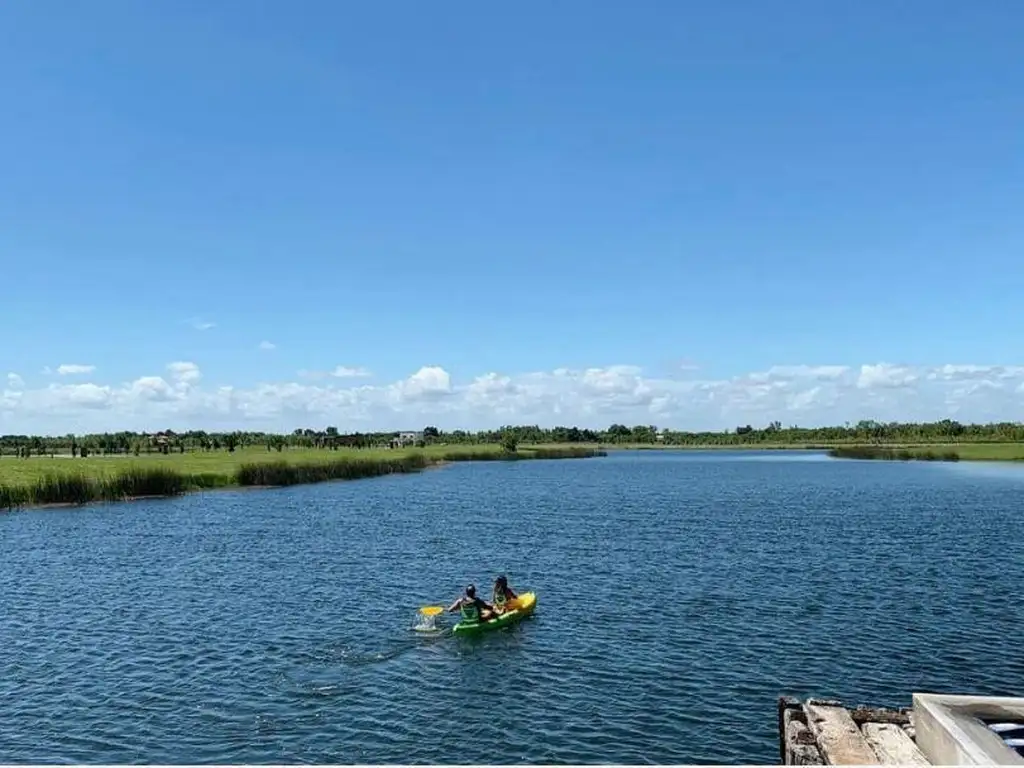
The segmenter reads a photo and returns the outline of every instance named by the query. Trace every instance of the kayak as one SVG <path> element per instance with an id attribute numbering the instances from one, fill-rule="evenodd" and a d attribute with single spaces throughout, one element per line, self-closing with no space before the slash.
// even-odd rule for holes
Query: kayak
<path id="1" fill-rule="evenodd" d="M 459 621 L 453 628 L 453 634 L 477 634 L 514 624 L 533 613 L 536 603 L 536 595 L 532 591 L 520 595 L 510 603 L 510 609 L 495 618 L 483 622 L 477 621 L 468 622 L 464 620 Z"/>

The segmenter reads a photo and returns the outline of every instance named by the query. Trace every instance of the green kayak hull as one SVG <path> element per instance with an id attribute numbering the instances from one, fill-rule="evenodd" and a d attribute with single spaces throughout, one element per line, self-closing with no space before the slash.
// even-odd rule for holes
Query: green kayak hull
<path id="1" fill-rule="evenodd" d="M 483 622 L 471 622 L 461 621 L 454 625 L 452 632 L 457 635 L 465 635 L 478 634 L 514 624 L 533 613 L 536 603 L 536 595 L 532 592 L 527 592 L 517 597 L 513 603 L 514 607 L 496 618 Z"/>

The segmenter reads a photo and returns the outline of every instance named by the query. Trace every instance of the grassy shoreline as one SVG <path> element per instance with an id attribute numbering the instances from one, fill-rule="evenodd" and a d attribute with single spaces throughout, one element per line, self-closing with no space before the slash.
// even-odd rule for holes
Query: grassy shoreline
<path id="1" fill-rule="evenodd" d="M 600 449 L 578 446 L 549 446 L 523 447 L 511 454 L 502 452 L 498 446 L 468 446 L 402 450 L 292 451 L 272 454 L 256 450 L 187 455 L 158 455 L 139 458 L 115 457 L 73 458 L 67 457 L 20 459 L 11 457 L 0 459 L 0 509 L 48 506 L 73 506 L 102 501 L 125 501 L 170 497 L 198 491 L 235 488 L 255 489 L 412 473 L 461 461 L 504 461 L 585 458 L 607 455 Z"/>

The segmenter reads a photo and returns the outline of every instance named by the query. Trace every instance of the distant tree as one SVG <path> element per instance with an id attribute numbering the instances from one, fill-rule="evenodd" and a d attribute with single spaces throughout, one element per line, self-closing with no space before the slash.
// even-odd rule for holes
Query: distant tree
<path id="1" fill-rule="evenodd" d="M 652 425 L 636 425 L 631 431 L 631 441 L 642 444 L 647 443 L 652 443 L 656 441 L 656 427 Z"/>
<path id="2" fill-rule="evenodd" d="M 608 428 L 607 433 L 610 441 L 620 441 L 628 440 L 632 435 L 632 430 L 627 426 L 619 424 L 613 424 Z"/>
<path id="3" fill-rule="evenodd" d="M 516 434 L 511 430 L 507 430 L 502 433 L 501 440 L 501 448 L 504 453 L 511 454 L 517 452 L 518 442 Z"/>
<path id="4" fill-rule="evenodd" d="M 802 427 L 773 421 L 761 429 L 749 425 L 704 431 L 656 430 L 654 426 L 612 424 L 608 429 L 586 429 L 575 426 L 504 425 L 498 428 L 475 431 L 455 430 L 447 432 L 433 424 L 424 429 L 422 445 L 437 439 L 452 445 L 518 445 L 552 443 L 602 443 L 657 442 L 666 446 L 793 445 L 940 444 L 955 442 L 992 443 L 1024 443 L 1024 423 L 1007 421 L 995 423 L 962 423 L 948 418 L 933 422 L 886 422 L 867 418 L 841 425 Z M 102 454 L 181 453 L 188 451 L 229 449 L 260 445 L 283 451 L 284 447 L 365 448 L 390 444 L 397 432 L 340 433 L 335 426 L 328 432 L 304 428 L 283 434 L 243 431 L 208 433 L 200 430 L 176 433 L 170 429 L 153 434 L 127 431 L 46 437 L 35 435 L 0 435 L 0 455 L 25 458 L 69 453 L 76 458 Z"/>

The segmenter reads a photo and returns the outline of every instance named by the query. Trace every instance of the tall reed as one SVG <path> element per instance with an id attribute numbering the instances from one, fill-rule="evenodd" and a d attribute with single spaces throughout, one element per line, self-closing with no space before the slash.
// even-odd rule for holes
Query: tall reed
<path id="1" fill-rule="evenodd" d="M 570 446 L 568 447 L 544 447 L 530 448 L 529 451 L 534 455 L 530 458 L 543 459 L 563 459 L 582 458 L 603 457 L 608 455 L 606 450 L 577 446 Z"/>
<path id="2" fill-rule="evenodd" d="M 193 489 L 188 476 L 165 467 L 130 467 L 101 481 L 99 491 L 102 499 L 113 500 L 142 497 L 179 495 Z"/>
<path id="3" fill-rule="evenodd" d="M 520 447 L 514 452 L 509 452 L 491 449 L 475 450 L 463 450 L 449 451 L 442 454 L 441 459 L 446 462 L 469 461 L 510 461 L 536 459 L 555 459 L 588 458 L 608 455 L 605 450 L 579 446 L 555 447 L 531 447 Z"/>
<path id="4" fill-rule="evenodd" d="M 827 455 L 837 458 L 868 460 L 925 461 L 937 461 L 956 462 L 960 460 L 959 454 L 953 450 L 940 452 L 929 449 L 919 449 L 893 448 L 877 446 L 845 446 L 832 448 Z"/>
<path id="5" fill-rule="evenodd" d="M 105 500 L 119 500 L 149 496 L 170 496 L 180 494 L 201 486 L 194 482 L 194 478 L 165 467 L 147 467 L 129 466 L 109 476 L 92 477 L 80 472 L 48 472 L 29 484 L 22 486 L 0 486 L 0 508 L 10 508 L 28 505 L 67 504 L 81 504 Z"/>
<path id="6" fill-rule="evenodd" d="M 284 461 L 247 463 L 240 466 L 235 473 L 235 482 L 242 486 L 283 486 L 321 482 L 333 480 L 350 480 L 396 473 L 409 473 L 424 469 L 430 462 L 422 453 L 414 453 L 391 458 L 346 458 L 320 462 L 304 462 L 292 463 Z"/>

